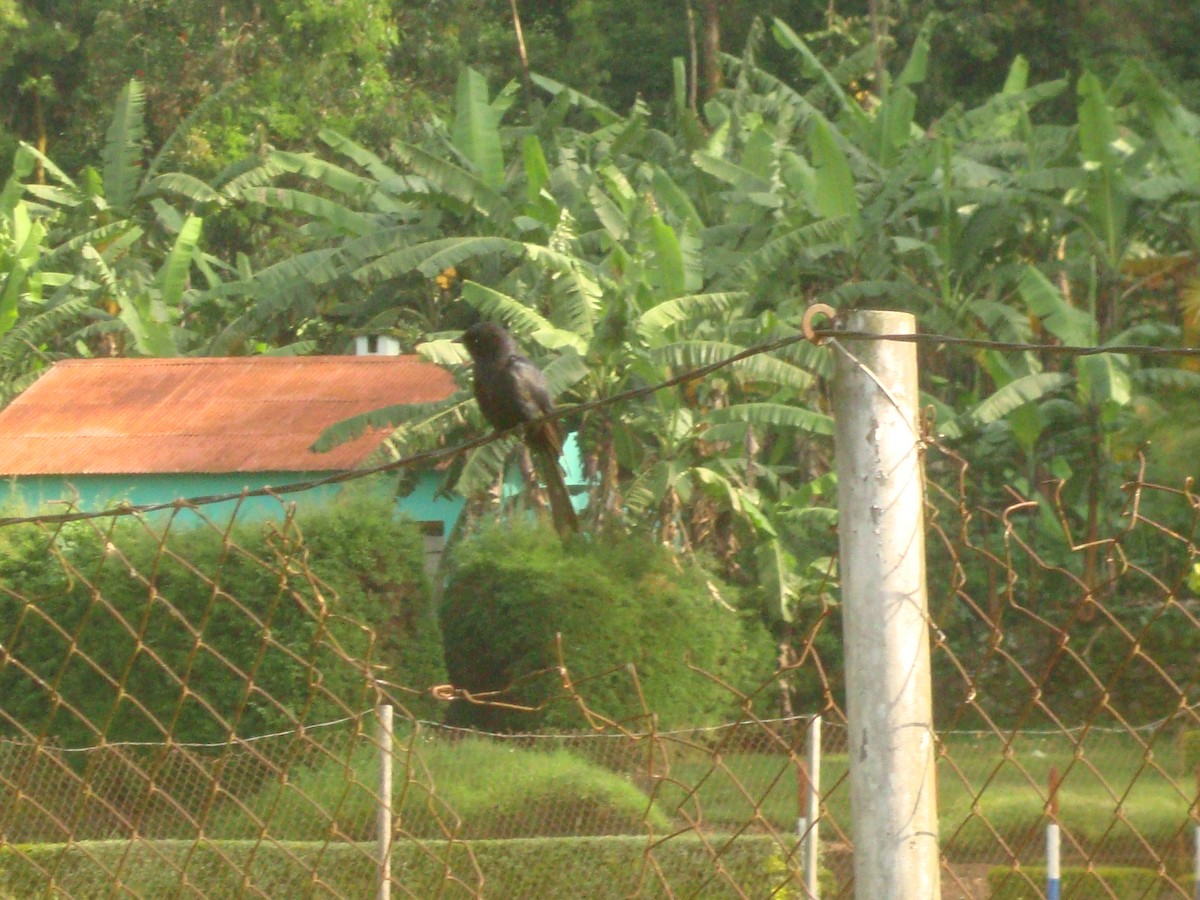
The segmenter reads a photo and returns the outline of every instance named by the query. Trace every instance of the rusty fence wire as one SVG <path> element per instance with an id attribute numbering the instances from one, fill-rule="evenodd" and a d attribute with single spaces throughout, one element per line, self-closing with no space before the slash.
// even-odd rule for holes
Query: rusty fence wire
<path id="1" fill-rule="evenodd" d="M 808 597 L 790 635 L 789 662 L 753 695 L 740 698 L 744 721 L 681 731 L 654 730 L 652 710 L 636 726 L 595 717 L 587 734 L 486 734 L 449 727 L 430 717 L 448 701 L 491 703 L 434 683 L 398 683 L 381 663 L 380 623 L 348 615 L 292 505 L 280 501 L 274 515 L 257 519 L 251 543 L 229 518 L 184 507 L 155 516 L 133 513 L 66 523 L 50 519 L 0 526 L 0 896 L 269 897 L 288 890 L 300 896 L 805 897 L 805 839 L 819 833 L 821 897 L 853 897 L 851 823 L 836 584 Z M 928 568 L 938 756 L 937 779 L 943 897 L 1045 897 L 1046 829 L 1053 821 L 1062 833 L 1063 897 L 1192 897 L 1200 765 L 1200 581 L 1196 537 L 1200 500 L 1186 488 L 1133 479 L 1089 499 L 1048 478 L 1026 492 L 991 482 L 936 442 L 927 453 Z M 391 796 L 381 796 L 379 707 L 394 709 Z M 562 700 L 588 708 L 588 688 L 562 659 Z M 821 721 L 819 770 L 806 768 L 815 714 Z M 814 775 L 819 795 L 819 821 L 801 821 Z M 185 556 L 171 535 L 187 530 L 204 535 Z M 379 806 L 390 810 L 390 842 L 379 844 Z M 803 715 L 782 715 L 781 682 Z M 382 882 L 379 864 L 386 849 L 391 866 Z"/>

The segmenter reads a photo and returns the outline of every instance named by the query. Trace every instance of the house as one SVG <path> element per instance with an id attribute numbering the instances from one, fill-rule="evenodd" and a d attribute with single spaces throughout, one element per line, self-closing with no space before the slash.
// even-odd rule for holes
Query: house
<path id="1" fill-rule="evenodd" d="M 0 413 L 0 474 L 10 480 L 9 508 L 23 514 L 52 508 L 56 501 L 69 500 L 83 510 L 104 509 L 116 503 L 151 504 L 301 482 L 364 466 L 387 437 L 387 431 L 372 431 L 322 454 L 309 448 L 326 427 L 352 416 L 385 406 L 443 400 L 458 389 L 449 371 L 413 356 L 385 355 L 342 356 L 68 360 L 55 364 Z M 419 472 L 415 490 L 399 502 L 404 512 L 421 524 L 434 545 L 449 534 L 461 510 L 462 500 L 436 495 L 440 479 L 434 470 Z M 278 499 L 245 498 L 238 512 L 239 518 L 280 514 Z M 285 497 L 303 504 L 313 497 L 331 497 L 341 486 L 329 485 Z M 230 515 L 238 500 L 204 506 L 204 514 L 215 519 Z"/>

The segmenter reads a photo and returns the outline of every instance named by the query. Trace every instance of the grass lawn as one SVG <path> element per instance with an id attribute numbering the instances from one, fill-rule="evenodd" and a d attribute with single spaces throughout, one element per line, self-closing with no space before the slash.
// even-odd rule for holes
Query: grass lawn
<path id="1" fill-rule="evenodd" d="M 513 883 L 536 868 L 521 848 L 534 846 L 542 858 L 554 848 L 559 868 L 578 861 L 601 897 L 632 859 L 645 861 L 646 846 L 661 847 L 682 874 L 707 869 L 710 880 L 720 874 L 711 862 L 734 853 L 741 878 L 787 876 L 798 806 L 797 769 L 789 757 L 761 750 L 727 751 L 665 736 L 660 742 L 631 742 L 612 736 L 510 740 L 464 735 L 455 740 L 423 731 L 398 736 L 395 809 L 412 866 L 422 859 L 421 845 L 452 847 L 440 838 L 470 839 L 484 851 L 496 844 L 488 878 Z M 1008 748 L 994 735 L 955 734 L 944 738 L 937 772 L 942 848 L 953 864 L 1008 863 L 1006 844 L 1024 868 L 1042 863 L 1047 774 L 1055 766 L 1062 777 L 1060 800 L 1064 864 L 1078 863 L 1085 854 L 1098 864 L 1156 867 L 1162 857 L 1176 875 L 1186 868 L 1190 850 L 1193 777 L 1182 775 L 1177 740 L 1164 738 L 1151 754 L 1129 735 L 1092 732 L 1078 746 L 1067 736 L 1020 735 Z M 228 861 L 245 847 L 274 846 L 282 851 L 262 863 L 265 882 L 290 885 L 305 874 L 308 856 L 336 847 L 359 879 L 370 876 L 370 854 L 346 842 L 369 840 L 374 830 L 376 762 L 372 749 L 362 745 L 349 758 L 334 752 L 321 763 L 293 765 L 285 782 L 269 781 L 254 791 L 218 802 L 207 821 L 201 843 L 213 850 L 185 867 L 215 885 L 240 878 L 240 867 Z M 105 878 L 99 845 L 80 856 L 70 849 L 32 843 L 19 848 L 0 874 L 0 896 L 37 881 L 39 871 L 58 871 L 68 857 L 79 884 Z M 823 842 L 836 846 L 851 830 L 847 754 L 827 752 L 822 762 Z M 154 862 L 154 851 L 129 872 L 131 884 L 179 874 Z M 113 853 L 123 861 L 125 841 L 115 841 Z M 304 842 L 305 849 L 288 850 L 287 841 Z M 60 854 L 42 865 L 41 852 Z M 476 871 L 468 859 L 462 871 Z"/>
<path id="2" fill-rule="evenodd" d="M 764 751 L 722 751 L 666 736 L 660 743 L 632 743 L 617 737 L 509 740 L 472 736 L 454 740 L 425 732 L 398 740 L 396 807 L 402 829 L 414 837 L 503 838 L 595 834 L 669 834 L 694 824 L 709 832 L 794 833 L 798 812 L 797 770 L 788 756 Z M 1182 775 L 1177 740 L 1163 737 L 1149 754 L 1131 735 L 1094 731 L 1078 746 L 1067 736 L 1020 735 L 1008 748 L 996 735 L 953 734 L 944 738 L 937 768 L 942 851 L 953 861 L 1007 863 L 1011 855 L 1026 865 L 1042 863 L 1048 772 L 1055 766 L 1063 779 L 1059 794 L 1064 864 L 1090 857 L 1096 862 L 1130 866 L 1156 865 L 1160 856 L 1178 868 L 1190 853 L 1194 777 Z M 222 805 L 210 819 L 207 834 L 220 839 L 252 838 L 263 831 L 283 840 L 368 839 L 374 828 L 375 759 L 367 747 L 349 760 L 293 769 L 286 784 L 268 783 L 256 794 Z M 826 752 L 822 764 L 823 842 L 840 843 L 852 830 L 846 753 Z M 836 742 L 838 731 L 827 728 L 828 743 Z"/>
<path id="3" fill-rule="evenodd" d="M 1080 848 L 1114 862 L 1143 865 L 1153 862 L 1153 855 L 1184 854 L 1192 841 L 1189 807 L 1194 797 L 1193 776 L 1181 776 L 1176 741 L 1161 739 L 1150 754 L 1129 735 L 1092 732 L 1078 749 L 1067 736 L 1018 736 L 1008 753 L 996 735 L 953 734 L 945 738 L 938 766 L 939 818 L 943 850 L 955 859 L 1005 859 L 1002 841 L 1025 863 L 1041 860 L 1049 770 L 1056 767 L 1062 779 L 1059 795 L 1064 860 L 1080 856 Z M 799 811 L 796 767 L 783 756 L 761 753 L 725 753 L 716 761 L 697 750 L 680 752 L 656 796 L 663 810 L 717 828 L 736 827 L 758 815 L 776 829 L 793 828 Z M 821 785 L 827 826 L 822 839 L 836 841 L 838 829 L 849 835 L 851 821 L 847 755 L 827 752 L 822 760 Z"/>

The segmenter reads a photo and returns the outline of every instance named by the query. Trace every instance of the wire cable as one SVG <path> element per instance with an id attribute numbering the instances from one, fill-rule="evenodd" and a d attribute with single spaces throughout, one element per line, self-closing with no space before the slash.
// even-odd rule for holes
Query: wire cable
<path id="1" fill-rule="evenodd" d="M 683 383 L 701 379 L 724 368 L 755 356 L 774 352 L 809 339 L 817 343 L 830 339 L 910 342 L 922 345 L 963 347 L 1011 352 L 1039 352 L 1082 357 L 1108 353 L 1143 356 L 1167 356 L 1200 357 L 1200 347 L 1170 347 L 1135 345 L 1081 346 L 992 340 L 923 333 L 909 334 L 877 334 L 836 328 L 812 329 L 810 337 L 802 332 L 759 343 L 722 359 L 688 370 L 656 383 L 641 386 L 579 404 L 561 407 L 543 418 L 549 421 L 602 409 L 635 400 Z M 313 479 L 280 485 L 145 504 L 122 503 L 102 510 L 26 516 L 0 517 L 0 527 L 31 523 L 54 524 L 172 510 L 187 509 L 257 497 L 272 497 L 303 492 L 322 486 L 343 483 L 424 464 L 434 464 L 519 433 L 525 425 L 501 432 L 492 432 L 452 446 L 425 451 L 373 466 L 344 471 Z"/>

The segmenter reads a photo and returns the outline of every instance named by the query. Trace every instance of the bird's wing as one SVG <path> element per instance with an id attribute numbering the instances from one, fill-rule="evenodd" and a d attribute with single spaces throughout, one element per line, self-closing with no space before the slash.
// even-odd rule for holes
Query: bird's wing
<path id="1" fill-rule="evenodd" d="M 555 407 L 544 373 L 525 357 L 515 356 L 509 362 L 507 372 L 513 386 L 513 393 L 522 419 L 527 422 L 537 419 L 554 411 Z M 556 461 L 562 450 L 562 435 L 557 422 L 548 422 L 526 429 L 526 439 L 530 446 L 541 445 L 549 454 L 552 461 Z"/>
<path id="2" fill-rule="evenodd" d="M 511 359 L 508 368 L 521 414 L 526 421 L 532 420 L 554 411 L 555 405 L 550 394 L 548 382 L 540 369 L 526 358 L 518 356 Z"/>

